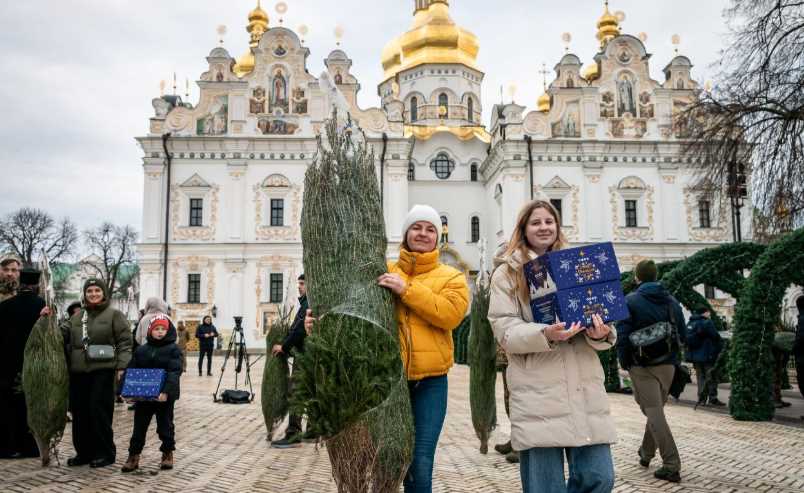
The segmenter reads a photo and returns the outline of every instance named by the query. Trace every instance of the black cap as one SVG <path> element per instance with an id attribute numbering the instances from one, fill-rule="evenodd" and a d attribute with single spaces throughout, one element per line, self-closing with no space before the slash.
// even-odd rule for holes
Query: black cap
<path id="1" fill-rule="evenodd" d="M 30 268 L 24 268 L 20 273 L 20 285 L 33 286 L 38 285 L 40 280 L 41 272 L 37 270 Z"/>
<path id="2" fill-rule="evenodd" d="M 304 281 L 305 279 L 305 274 L 302 274 L 298 276 L 297 280 Z"/>

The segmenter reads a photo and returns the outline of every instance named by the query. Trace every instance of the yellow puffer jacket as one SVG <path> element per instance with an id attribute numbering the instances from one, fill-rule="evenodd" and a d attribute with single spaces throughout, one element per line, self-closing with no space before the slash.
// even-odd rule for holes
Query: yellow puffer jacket
<path id="1" fill-rule="evenodd" d="M 406 283 L 406 289 L 401 297 L 401 302 L 397 304 L 397 316 L 402 358 L 408 380 L 418 380 L 428 377 L 445 375 L 454 363 L 453 352 L 453 343 L 451 331 L 458 326 L 466 314 L 469 297 L 469 292 L 465 275 L 452 267 L 439 263 L 439 252 L 415 253 L 402 249 L 398 261 L 389 265 L 389 272 L 398 274 Z"/>

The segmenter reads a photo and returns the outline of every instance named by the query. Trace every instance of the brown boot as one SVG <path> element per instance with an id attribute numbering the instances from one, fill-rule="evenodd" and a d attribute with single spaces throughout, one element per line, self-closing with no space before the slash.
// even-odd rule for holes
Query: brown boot
<path id="1" fill-rule="evenodd" d="M 133 472 L 139 468 L 139 462 L 140 454 L 129 454 L 128 459 L 122 467 L 120 472 L 126 473 Z"/>
<path id="2" fill-rule="evenodd" d="M 163 452 L 160 467 L 160 469 L 165 470 L 169 470 L 173 469 L 174 464 L 173 451 Z"/>

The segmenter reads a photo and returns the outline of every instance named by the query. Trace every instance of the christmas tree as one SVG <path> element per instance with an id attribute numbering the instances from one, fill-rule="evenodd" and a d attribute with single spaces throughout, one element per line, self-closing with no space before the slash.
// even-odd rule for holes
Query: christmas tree
<path id="1" fill-rule="evenodd" d="M 306 172 L 302 219 L 303 256 L 310 308 L 318 319 L 312 335 L 305 340 L 305 353 L 299 356 L 299 373 L 294 378 L 293 406 L 307 414 L 314 433 L 324 437 L 336 484 L 342 492 L 397 492 L 409 464 L 413 443 L 413 424 L 407 384 L 402 366 L 392 294 L 377 285 L 376 279 L 387 270 L 385 255 L 387 242 L 373 153 L 367 148 L 363 134 L 348 121 L 339 122 L 335 111 L 318 142 L 318 155 Z"/>
<path id="2" fill-rule="evenodd" d="M 470 311 L 471 325 L 469 341 L 470 387 L 470 403 L 472 422 L 477 436 L 480 440 L 480 452 L 486 455 L 488 448 L 488 442 L 491 432 L 496 426 L 496 400 L 495 396 L 496 374 L 496 344 L 488 317 L 490 294 L 489 286 L 484 267 L 485 241 L 481 241 L 481 273 L 478 280 Z"/>
<path id="3" fill-rule="evenodd" d="M 290 314 L 283 306 L 279 311 L 277 318 L 270 324 L 266 339 L 267 352 L 261 389 L 261 398 L 262 410 L 269 438 L 271 438 L 274 427 L 283 420 L 288 411 L 289 369 L 287 355 L 282 354 L 275 356 L 271 353 L 271 348 L 277 344 L 281 345 L 288 334 L 290 326 Z"/>

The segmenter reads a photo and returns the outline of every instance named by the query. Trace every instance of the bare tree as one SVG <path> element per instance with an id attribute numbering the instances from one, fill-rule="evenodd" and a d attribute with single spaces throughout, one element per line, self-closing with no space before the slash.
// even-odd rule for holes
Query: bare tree
<path id="1" fill-rule="evenodd" d="M 131 226 L 117 226 L 106 222 L 94 229 L 89 229 L 84 232 L 84 239 L 88 248 L 89 255 L 81 261 L 82 265 L 86 266 L 107 284 L 112 295 L 124 293 L 133 280 L 132 276 L 124 274 L 123 270 L 127 268 L 134 268 L 134 244 L 137 238 L 137 233 Z M 126 282 L 121 283 L 121 279 Z"/>
<path id="2" fill-rule="evenodd" d="M 685 131 L 690 140 L 685 151 L 703 162 L 701 180 L 734 192 L 739 185 L 741 166 L 750 174 L 751 198 L 769 222 L 763 226 L 776 231 L 787 229 L 804 213 L 804 0 L 733 0 L 724 13 L 730 29 L 729 42 L 723 53 L 714 87 L 701 93 L 698 100 L 678 116 L 677 124 Z"/>
<path id="3" fill-rule="evenodd" d="M 36 256 L 41 250 L 45 251 L 50 261 L 55 262 L 63 259 L 71 254 L 78 240 L 77 226 L 67 217 L 57 223 L 50 214 L 40 209 L 28 208 L 22 208 L 10 214 L 0 221 L 0 248 L 14 253 L 20 257 L 26 266 L 33 265 Z"/>

